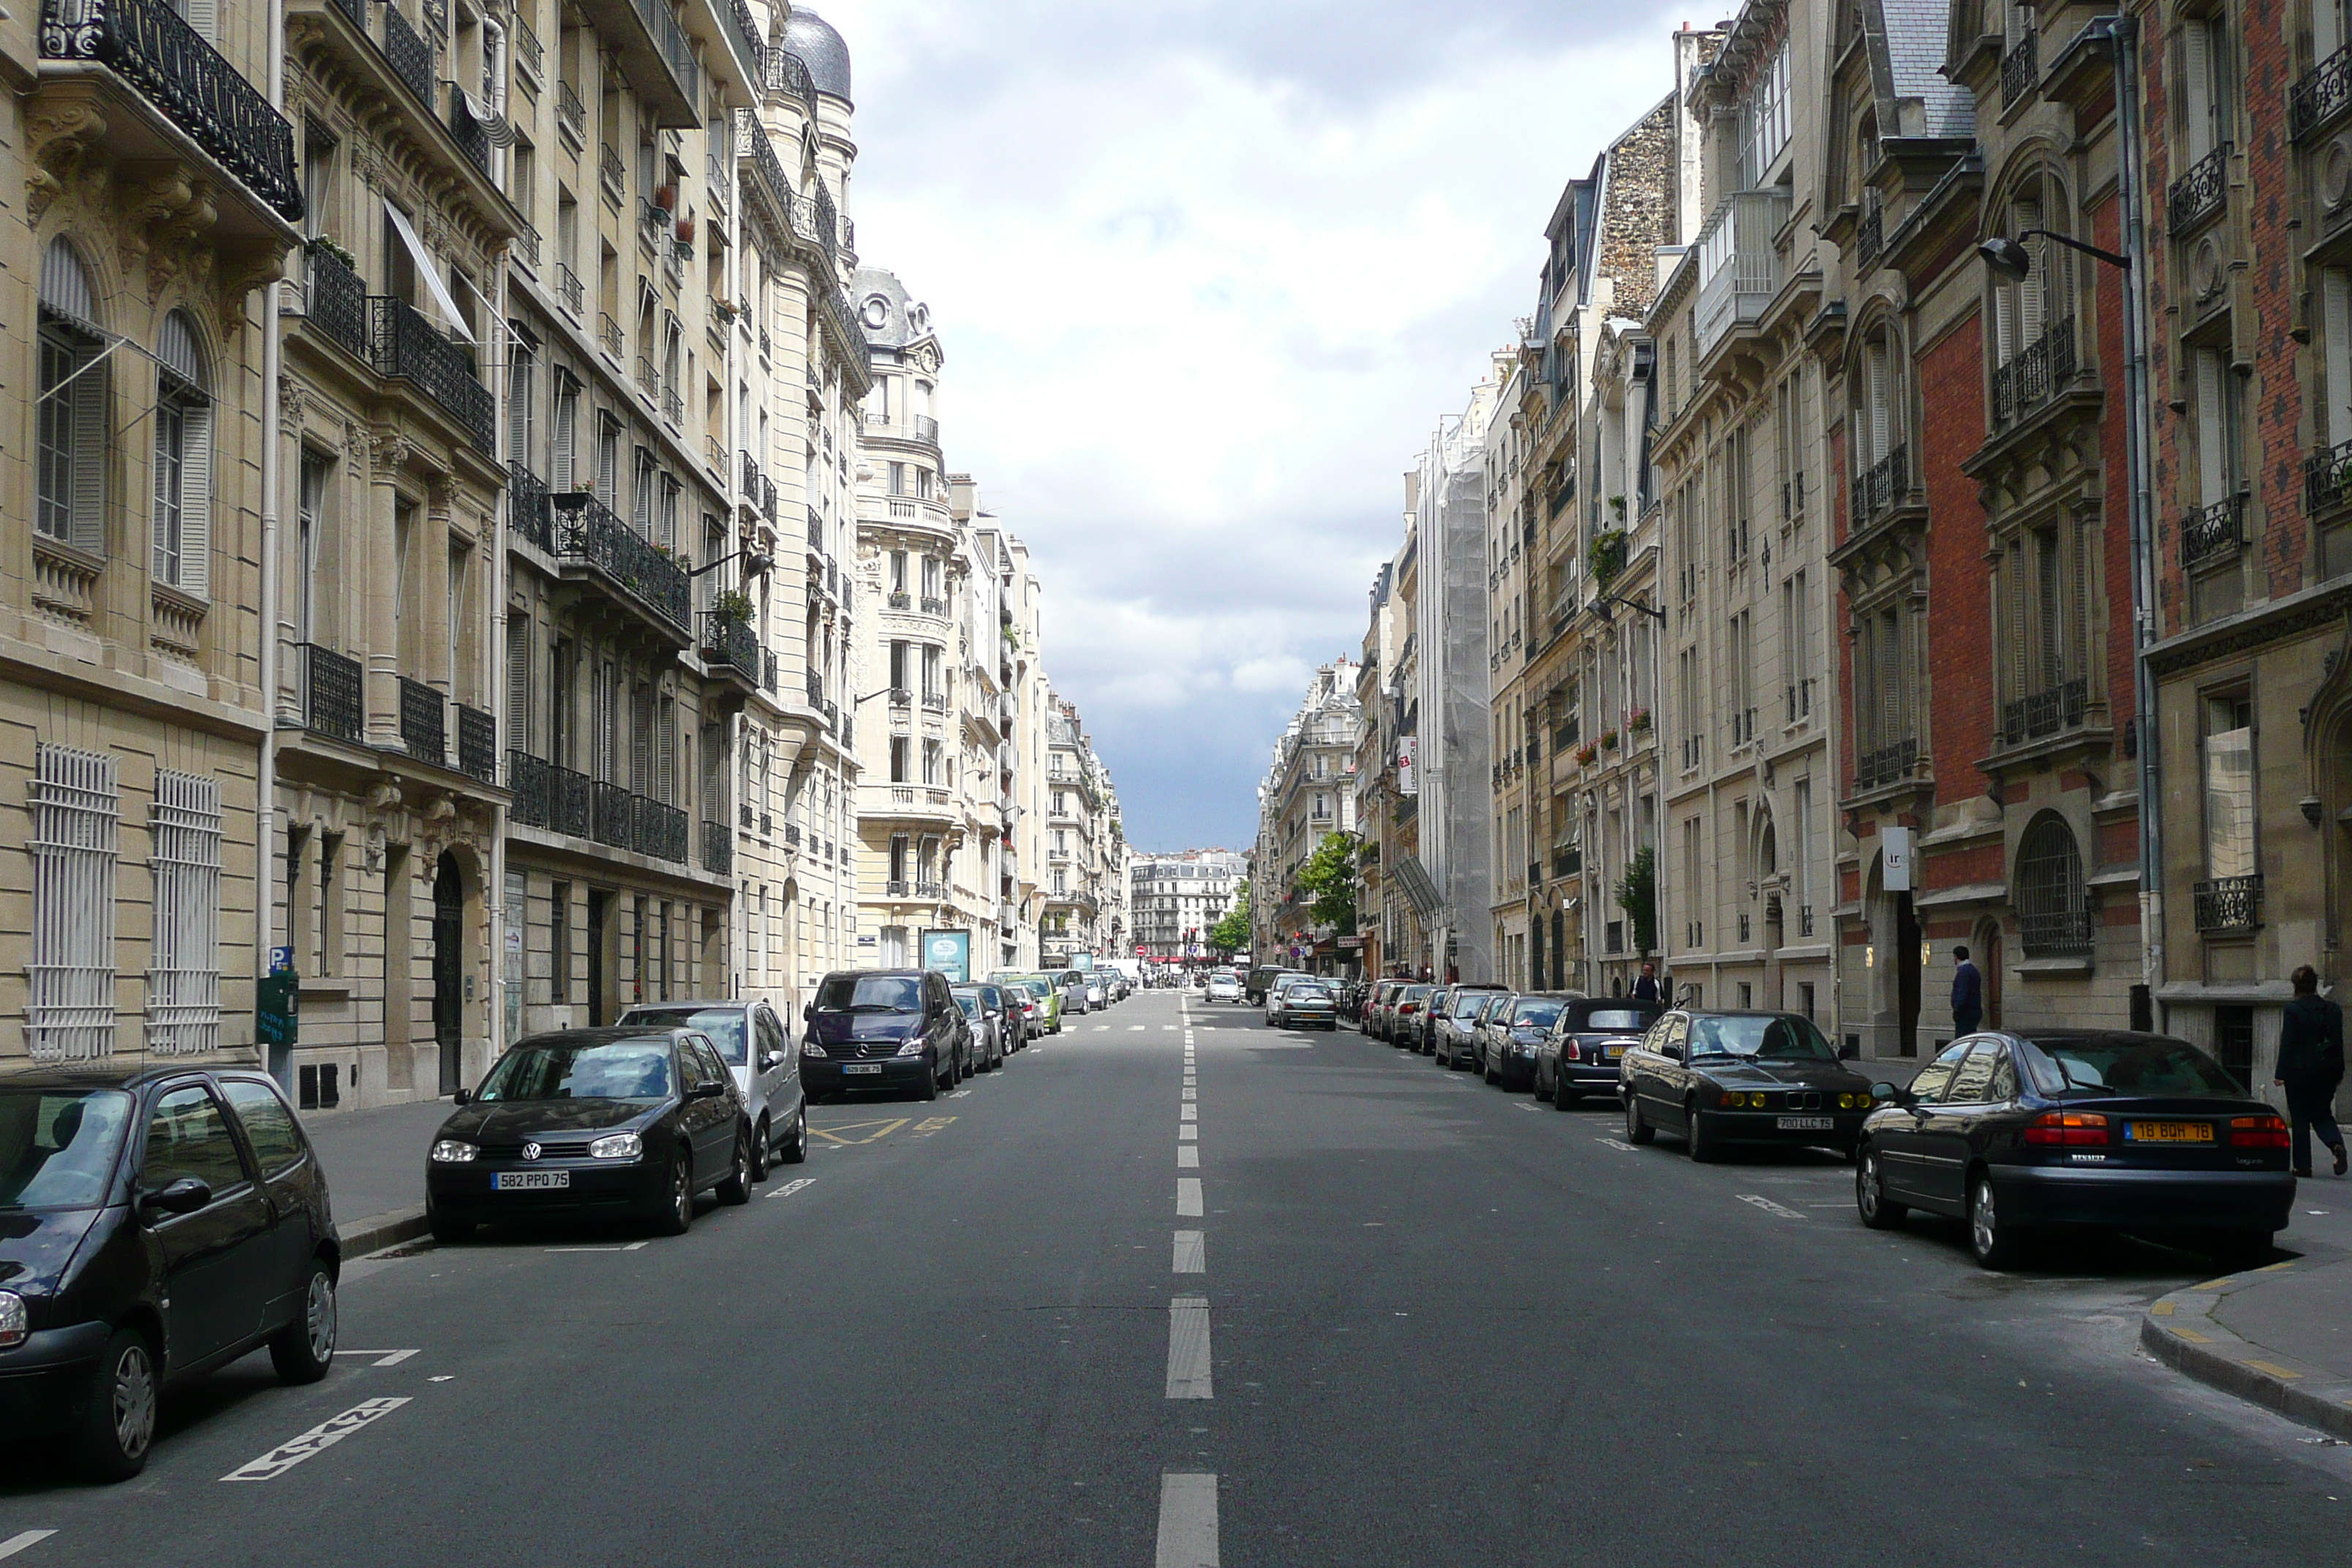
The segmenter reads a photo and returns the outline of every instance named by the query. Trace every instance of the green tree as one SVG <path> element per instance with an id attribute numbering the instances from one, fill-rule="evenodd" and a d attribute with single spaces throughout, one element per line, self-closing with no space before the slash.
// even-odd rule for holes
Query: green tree
<path id="1" fill-rule="evenodd" d="M 1636 951 L 1646 957 L 1656 947 L 1656 910 L 1655 854 L 1654 847 L 1644 846 L 1634 854 L 1616 889 L 1617 901 L 1633 923 Z"/>
<path id="2" fill-rule="evenodd" d="M 1234 906 L 1206 934 L 1206 943 L 1213 951 L 1227 955 L 1248 947 L 1251 938 L 1249 895 L 1246 883 L 1237 887 Z"/>
<path id="3" fill-rule="evenodd" d="M 1356 856 L 1360 842 L 1355 835 L 1334 831 L 1324 836 L 1297 879 L 1300 892 L 1311 899 L 1310 916 L 1317 923 L 1332 926 L 1340 934 L 1353 934 L 1356 928 Z"/>

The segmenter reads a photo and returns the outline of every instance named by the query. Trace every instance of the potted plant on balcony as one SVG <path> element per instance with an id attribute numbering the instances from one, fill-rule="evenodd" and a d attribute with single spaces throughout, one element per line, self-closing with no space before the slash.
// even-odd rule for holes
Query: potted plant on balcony
<path id="1" fill-rule="evenodd" d="M 1591 766 L 1597 760 L 1599 747 L 1593 743 L 1586 743 L 1579 748 L 1575 753 L 1577 761 L 1580 766 Z"/>
<path id="2" fill-rule="evenodd" d="M 728 589 L 714 596 L 711 607 L 718 617 L 722 620 L 749 624 L 753 613 L 753 605 L 750 596 L 740 589 Z"/>
<path id="3" fill-rule="evenodd" d="M 1601 749 L 1613 751 L 1618 747 L 1620 736 L 1617 729 L 1612 728 L 1602 731 L 1597 740 Z"/>
<path id="4" fill-rule="evenodd" d="M 1589 564 L 1597 589 L 1605 592 L 1612 580 L 1625 567 L 1628 552 L 1628 538 L 1624 531 L 1621 529 L 1596 534 L 1589 549 Z"/>
<path id="5" fill-rule="evenodd" d="M 1638 707 L 1628 712 L 1623 728 L 1628 734 L 1639 734 L 1651 729 L 1653 721 L 1650 710 L 1645 707 Z"/>
<path id="6" fill-rule="evenodd" d="M 338 262 L 347 268 L 356 272 L 358 267 L 357 258 L 352 253 L 328 237 L 317 236 L 305 240 L 304 247 L 306 254 L 312 256 L 325 256 Z"/>

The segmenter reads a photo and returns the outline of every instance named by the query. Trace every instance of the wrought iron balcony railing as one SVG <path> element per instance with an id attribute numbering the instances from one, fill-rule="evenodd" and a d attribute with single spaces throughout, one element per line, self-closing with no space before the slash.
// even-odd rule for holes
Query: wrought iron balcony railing
<path id="1" fill-rule="evenodd" d="M 428 108 L 434 101 L 434 51 L 394 5 L 383 5 L 383 46 L 385 56 L 397 76 Z"/>
<path id="2" fill-rule="evenodd" d="M 549 826 L 550 803 L 550 764 L 526 752 L 511 748 L 507 752 L 508 786 L 511 795 L 509 819 L 519 826 L 540 827 Z"/>
<path id="3" fill-rule="evenodd" d="M 584 106 L 572 84 L 567 81 L 558 81 L 557 102 L 559 120 L 577 137 L 584 137 Z"/>
<path id="4" fill-rule="evenodd" d="M 511 527 L 517 534 L 548 554 L 556 552 L 550 491 L 544 481 L 520 461 L 509 460 L 509 515 Z"/>
<path id="5" fill-rule="evenodd" d="M 2261 925 L 2263 879 L 2260 874 L 2210 879 L 2196 883 L 2193 889 L 2194 925 L 2201 934 L 2252 931 Z"/>
<path id="6" fill-rule="evenodd" d="M 2078 678 L 2018 700 L 2004 702 L 2002 709 L 2002 738 L 2006 744 L 2014 745 L 2078 727 L 2084 722 L 2087 707 L 2087 680 Z"/>
<path id="7" fill-rule="evenodd" d="M 38 46 L 43 58 L 100 61 L 111 68 L 252 192 L 262 204 L 291 223 L 304 216 L 304 201 L 294 162 L 290 123 L 166 0 L 44 0 Z"/>
<path id="8" fill-rule="evenodd" d="M 632 6 L 688 104 L 698 104 L 701 100 L 699 69 L 688 37 L 665 0 L 632 0 Z M 685 859 L 682 852 L 673 858 Z"/>
<path id="9" fill-rule="evenodd" d="M 598 165 L 601 183 L 616 200 L 625 195 L 626 184 L 626 165 L 617 149 L 609 142 L 600 142 Z"/>
<path id="10" fill-rule="evenodd" d="M 937 447 L 940 444 L 939 422 L 934 416 L 918 415 L 912 417 L 911 423 L 913 437 L 917 441 Z"/>
<path id="11" fill-rule="evenodd" d="M 1907 446 L 1896 446 L 1869 468 L 1855 476 L 1853 484 L 1853 516 L 1850 524 L 1858 531 L 1908 497 L 1910 486 L 1907 466 Z"/>
<path id="12" fill-rule="evenodd" d="M 600 780 L 591 783 L 591 837 L 597 842 L 619 848 L 634 848 L 634 797 L 625 786 Z"/>
<path id="13" fill-rule="evenodd" d="M 369 359 L 368 299 L 364 282 L 355 271 L 327 250 L 312 247 L 306 254 L 305 312 L 309 321 L 359 359 Z"/>
<path id="14" fill-rule="evenodd" d="M 2288 117 L 2290 135 L 2298 141 L 2334 121 L 2352 100 L 2352 45 L 2330 54 L 2288 89 Z"/>
<path id="15" fill-rule="evenodd" d="M 2224 142 L 2194 163 L 2169 186 L 2167 202 L 2168 226 L 2174 238 L 2184 238 L 2223 209 L 2227 194 L 2227 162 L 2231 145 Z"/>
<path id="16" fill-rule="evenodd" d="M 2306 458 L 2304 467 L 2305 501 L 2307 515 L 2315 517 L 2352 504 L 2352 439 Z"/>
<path id="17" fill-rule="evenodd" d="M 359 661 L 317 644 L 296 644 L 301 654 L 302 712 L 305 729 L 356 744 L 365 743 L 362 668 Z"/>
<path id="18" fill-rule="evenodd" d="M 2074 320 L 2070 317 L 2058 321 L 1994 372 L 1994 412 L 1996 424 L 2006 425 L 2021 419 L 2045 403 L 2076 374 L 2077 366 Z"/>
<path id="19" fill-rule="evenodd" d="M 1865 271 L 1874 268 L 1884 247 L 1884 209 L 1874 201 L 1865 202 L 1865 209 L 1858 220 L 1855 233 L 1854 248 L 1857 263 Z"/>
<path id="20" fill-rule="evenodd" d="M 404 300 L 387 296 L 370 297 L 373 360 L 378 375 L 409 381 L 463 426 L 485 455 L 495 450 L 495 399 L 476 375 L 471 357 Z"/>
<path id="21" fill-rule="evenodd" d="M 814 125 L 817 112 L 817 96 L 813 79 L 804 63 L 800 58 L 782 48 L 772 50 L 767 58 L 766 85 L 771 90 L 782 90 L 799 100 L 807 120 Z"/>
<path id="22" fill-rule="evenodd" d="M 472 114 L 464 93 L 456 82 L 447 83 L 448 94 L 447 123 L 453 137 L 462 153 L 486 175 L 491 172 L 492 160 L 490 133 L 488 127 Z M 532 262 L 536 262 L 536 238 L 532 237 Z"/>
<path id="23" fill-rule="evenodd" d="M 732 874 L 733 833 L 725 822 L 706 820 L 702 822 L 702 853 L 701 863 L 705 870 L 715 876 L 727 877 Z"/>
<path id="24" fill-rule="evenodd" d="M 778 693 L 780 663 L 777 654 L 772 650 L 762 650 L 763 668 L 762 689 L 772 698 Z"/>
<path id="25" fill-rule="evenodd" d="M 459 771 L 488 784 L 496 784 L 498 774 L 495 721 L 491 713 L 463 704 L 457 704 L 457 765 Z"/>
<path id="26" fill-rule="evenodd" d="M 1857 790 L 1865 790 L 1901 781 L 1910 775 L 1917 761 L 1917 742 L 1916 738 L 1907 738 L 1862 753 L 1857 761 L 1855 782 Z"/>
<path id="27" fill-rule="evenodd" d="M 2029 28 L 2009 46 L 2002 57 L 2000 68 L 2003 108 L 2012 106 L 2034 89 L 2039 80 L 2037 32 Z"/>
<path id="28" fill-rule="evenodd" d="M 2243 490 L 2209 505 L 2189 510 L 2181 521 L 2180 556 L 2184 571 L 2234 554 L 2245 544 L 2245 517 L 2248 497 Z"/>
<path id="29" fill-rule="evenodd" d="M 584 297 L 583 288 L 577 274 L 568 263 L 558 262 L 555 267 L 555 291 L 559 304 L 574 319 L 582 317 Z"/>
<path id="30" fill-rule="evenodd" d="M 551 498 L 556 518 L 557 555 L 591 565 L 634 597 L 639 605 L 676 628 L 681 638 L 690 626 L 691 584 L 682 567 L 631 529 L 590 492 L 573 492 Z"/>
<path id="31" fill-rule="evenodd" d="M 404 747 L 409 755 L 438 766 L 447 766 L 447 746 L 446 728 L 446 700 L 442 693 L 431 686 L 404 676 L 399 678 L 399 722 Z"/>
<path id="32" fill-rule="evenodd" d="M 724 667 L 736 670 L 748 682 L 756 685 L 760 681 L 761 652 L 754 630 L 746 620 L 724 611 L 704 611 L 702 616 L 701 651 L 705 662 L 715 669 Z"/>

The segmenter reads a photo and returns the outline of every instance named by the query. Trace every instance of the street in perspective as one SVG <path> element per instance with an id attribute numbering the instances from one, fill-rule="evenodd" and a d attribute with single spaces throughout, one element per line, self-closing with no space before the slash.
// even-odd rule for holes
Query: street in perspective
<path id="1" fill-rule="evenodd" d="M 2352 1160 L 2343 1136 L 2352 765 L 2352 34 L 2336 6 L 1748 0 L 1712 21 L 1630 7 L 1102 6 L 618 0 L 47 0 L 0 16 L 21 224 L 0 225 L 0 1563 L 668 1562 L 719 1554 L 826 1567 L 2341 1562 L 2352 1545 Z"/>

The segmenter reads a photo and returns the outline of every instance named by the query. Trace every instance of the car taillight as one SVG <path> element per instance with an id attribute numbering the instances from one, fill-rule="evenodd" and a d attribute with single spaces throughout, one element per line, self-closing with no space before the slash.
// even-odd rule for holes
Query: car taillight
<path id="1" fill-rule="evenodd" d="M 1570 1041 L 1564 1046 L 1563 1054 L 1564 1059 L 1573 1062 L 1581 1061 L 1582 1058 L 1580 1045 L 1576 1042 Z"/>
<path id="2" fill-rule="evenodd" d="M 2275 1114 L 2232 1118 L 2230 1123 L 2230 1142 L 2233 1147 L 2285 1149 L 2291 1145 L 2288 1124 Z"/>
<path id="3" fill-rule="evenodd" d="M 2042 1115 L 2023 1129 L 2023 1141 L 2030 1145 L 2051 1146 L 2105 1145 L 2109 1141 L 2107 1117 L 2098 1113 L 2052 1111 Z"/>

